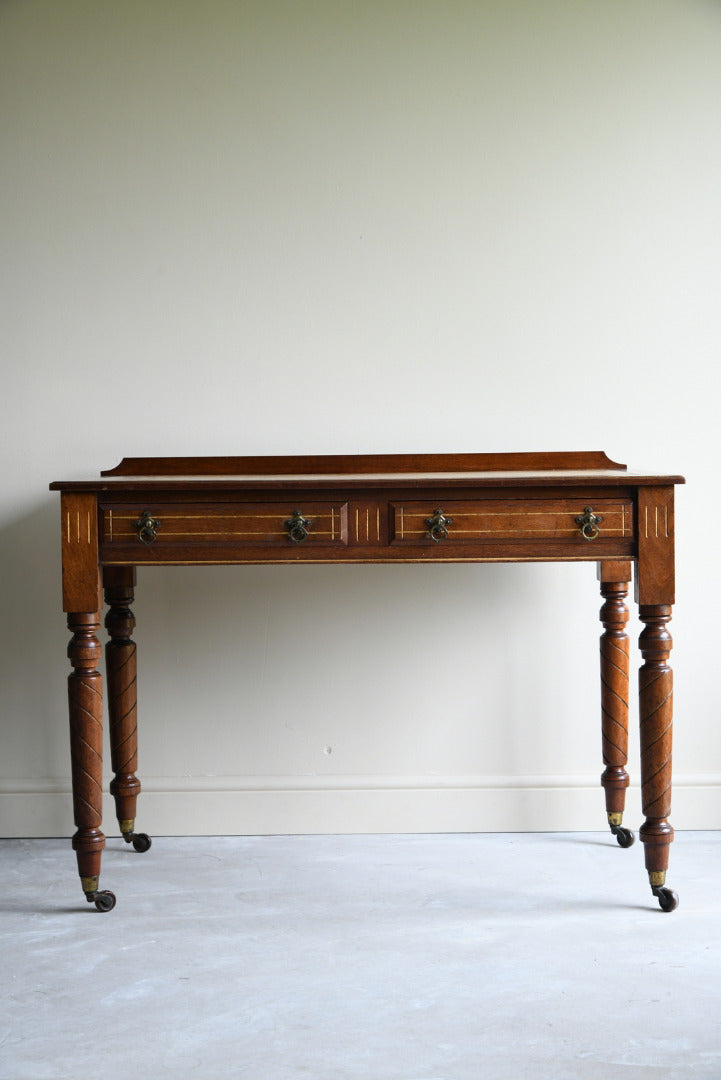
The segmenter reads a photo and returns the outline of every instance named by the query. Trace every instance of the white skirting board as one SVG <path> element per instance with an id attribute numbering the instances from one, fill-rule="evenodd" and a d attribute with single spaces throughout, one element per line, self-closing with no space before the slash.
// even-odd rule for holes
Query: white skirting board
<path id="1" fill-rule="evenodd" d="M 139 800 L 137 828 L 152 835 L 258 835 L 281 834 L 586 831 L 606 828 L 604 796 L 598 776 L 344 777 L 214 777 L 142 778 L 143 790 Z M 69 781 L 27 781 L 4 782 L 0 790 L 0 834 L 4 837 L 70 836 L 74 831 Z M 721 775 L 679 776 L 674 783 L 672 825 L 682 830 L 721 829 Z M 638 785 L 630 785 L 624 823 L 636 830 L 642 820 Z M 118 835 L 112 798 L 105 794 L 104 829 L 108 836 Z"/>

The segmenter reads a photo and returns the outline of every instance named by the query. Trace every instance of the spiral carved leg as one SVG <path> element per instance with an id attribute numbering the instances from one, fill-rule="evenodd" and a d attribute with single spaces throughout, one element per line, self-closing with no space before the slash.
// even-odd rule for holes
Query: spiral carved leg
<path id="1" fill-rule="evenodd" d="M 102 651 L 96 632 L 99 627 L 99 613 L 69 613 L 67 622 L 73 636 L 68 646 L 68 654 L 73 670 L 68 679 L 68 689 L 74 819 L 77 830 L 72 839 L 83 890 L 88 901 L 95 904 L 99 910 L 109 910 L 116 904 L 113 893 L 98 890 L 102 851 L 105 845 L 105 837 L 101 830 L 102 818 L 102 678 L 96 667 Z"/>
<path id="2" fill-rule="evenodd" d="M 645 662 L 639 673 L 641 752 L 642 805 L 645 819 L 639 834 L 645 848 L 645 861 L 651 887 L 663 910 L 672 911 L 678 904 L 678 896 L 665 885 L 670 845 L 675 834 L 668 820 L 671 808 L 671 778 L 673 683 L 672 671 L 668 663 L 673 640 L 666 626 L 671 617 L 671 605 L 646 605 L 639 608 L 639 615 L 645 626 L 640 636 L 639 645 Z"/>
<path id="3" fill-rule="evenodd" d="M 105 601 L 110 606 L 104 623 L 111 637 L 106 646 L 106 662 L 111 755 L 113 774 L 109 792 L 114 796 L 120 830 L 126 842 L 131 843 L 137 851 L 146 851 L 152 843 L 147 834 L 135 832 L 136 803 L 142 786 L 136 775 L 137 765 L 137 676 L 136 645 L 131 636 L 135 625 L 135 620 L 130 605 L 134 598 L 134 568 L 114 567 L 104 570 Z"/>
<path id="4" fill-rule="evenodd" d="M 629 640 L 625 630 L 629 615 L 625 602 L 628 590 L 628 581 L 601 581 L 601 592 L 605 600 L 600 613 L 604 629 L 600 642 L 601 699 L 602 711 L 602 746 L 605 769 L 600 779 L 605 791 L 606 810 L 610 828 L 621 847 L 631 847 L 635 838 L 633 832 L 622 825 L 626 790 L 629 784 L 629 777 L 625 767 L 627 762 L 628 742 Z"/>

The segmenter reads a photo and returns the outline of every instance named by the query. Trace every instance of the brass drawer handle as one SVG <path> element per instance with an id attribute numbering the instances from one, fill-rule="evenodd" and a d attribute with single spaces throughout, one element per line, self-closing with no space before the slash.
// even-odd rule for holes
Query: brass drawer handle
<path id="1" fill-rule="evenodd" d="M 296 543 L 301 543 L 308 537 L 308 531 L 312 526 L 312 521 L 304 517 L 300 511 L 296 510 L 290 519 L 285 522 L 285 526 L 288 531 L 290 540 Z"/>
<path id="2" fill-rule="evenodd" d="M 444 540 L 448 537 L 448 528 L 452 523 L 452 518 L 444 515 L 442 508 L 437 508 L 431 517 L 425 520 L 431 539 L 438 543 Z"/>
<path id="3" fill-rule="evenodd" d="M 150 511 L 146 510 L 141 515 L 139 519 L 134 522 L 134 527 L 136 528 L 140 541 L 146 544 L 150 544 L 156 540 L 157 534 L 161 527 L 161 522 L 153 517 Z"/>
<path id="4" fill-rule="evenodd" d="M 599 515 L 595 515 L 591 506 L 585 508 L 583 514 L 576 517 L 575 521 L 579 526 L 580 532 L 584 539 L 591 541 L 597 538 L 600 532 L 599 526 L 603 521 L 603 517 Z"/>

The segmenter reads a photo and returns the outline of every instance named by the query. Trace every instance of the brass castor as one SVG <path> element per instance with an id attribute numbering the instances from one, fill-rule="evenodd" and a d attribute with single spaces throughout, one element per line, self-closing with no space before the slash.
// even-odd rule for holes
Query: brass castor
<path id="1" fill-rule="evenodd" d="M 97 910 L 101 912 L 107 912 L 113 909 L 116 904 L 116 898 L 114 893 L 108 890 L 96 892 L 94 895 L 90 895 L 86 898 L 91 902 L 93 902 Z"/>
<path id="2" fill-rule="evenodd" d="M 127 831 L 122 834 L 126 843 L 132 844 L 136 852 L 145 852 L 151 847 L 152 841 L 150 837 L 145 833 L 136 833 L 133 831 Z"/>
<path id="3" fill-rule="evenodd" d="M 610 825 L 611 831 L 616 837 L 617 842 L 621 848 L 629 848 L 635 843 L 635 835 L 633 831 L 620 825 Z"/>
<path id="4" fill-rule="evenodd" d="M 665 912 L 670 912 L 676 909 L 679 903 L 679 898 L 677 893 L 673 890 L 664 886 L 652 887 L 653 894 L 657 897 L 661 909 Z"/>

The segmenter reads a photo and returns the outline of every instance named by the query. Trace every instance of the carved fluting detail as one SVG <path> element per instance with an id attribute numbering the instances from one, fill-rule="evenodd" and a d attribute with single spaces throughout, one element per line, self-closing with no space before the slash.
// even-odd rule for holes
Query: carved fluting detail
<path id="1" fill-rule="evenodd" d="M 110 637 L 106 647 L 106 663 L 111 754 L 111 762 L 114 775 L 109 788 L 115 799 L 118 819 L 123 823 L 131 823 L 135 818 L 136 802 L 141 786 L 135 774 L 137 767 L 137 677 L 136 646 L 131 637 L 136 622 L 129 606 L 133 599 L 132 586 L 106 588 L 105 597 L 110 606 L 105 621 Z"/>
<path id="2" fill-rule="evenodd" d="M 103 652 L 96 634 L 100 624 L 98 613 L 70 613 L 68 617 L 68 627 L 74 633 L 68 647 L 68 654 L 73 670 L 68 679 L 68 687 L 74 816 L 77 831 L 73 839 L 73 846 L 77 854 L 79 871 L 82 878 L 96 877 L 99 873 L 101 852 L 106 841 L 100 829 L 102 821 L 102 678 L 96 666 Z"/>
<path id="3" fill-rule="evenodd" d="M 604 628 L 600 641 L 601 702 L 602 710 L 602 749 L 605 768 L 602 779 L 606 794 L 606 807 L 609 814 L 621 815 L 624 809 L 625 791 L 630 781 L 626 770 L 628 743 L 629 640 L 625 630 L 629 615 L 625 602 L 629 583 L 619 582 L 603 582 L 600 589 L 605 599 L 600 615 Z"/>
<path id="4" fill-rule="evenodd" d="M 642 807 L 646 819 L 639 835 L 646 845 L 646 864 L 649 871 L 661 871 L 666 869 L 668 858 L 668 846 L 673 838 L 673 830 L 667 819 L 671 809 L 673 684 L 672 671 L 668 662 L 672 646 L 672 638 L 666 626 L 671 617 L 671 608 L 667 605 L 640 606 L 639 615 L 645 626 L 640 636 L 639 645 L 645 662 L 639 673 Z"/>

